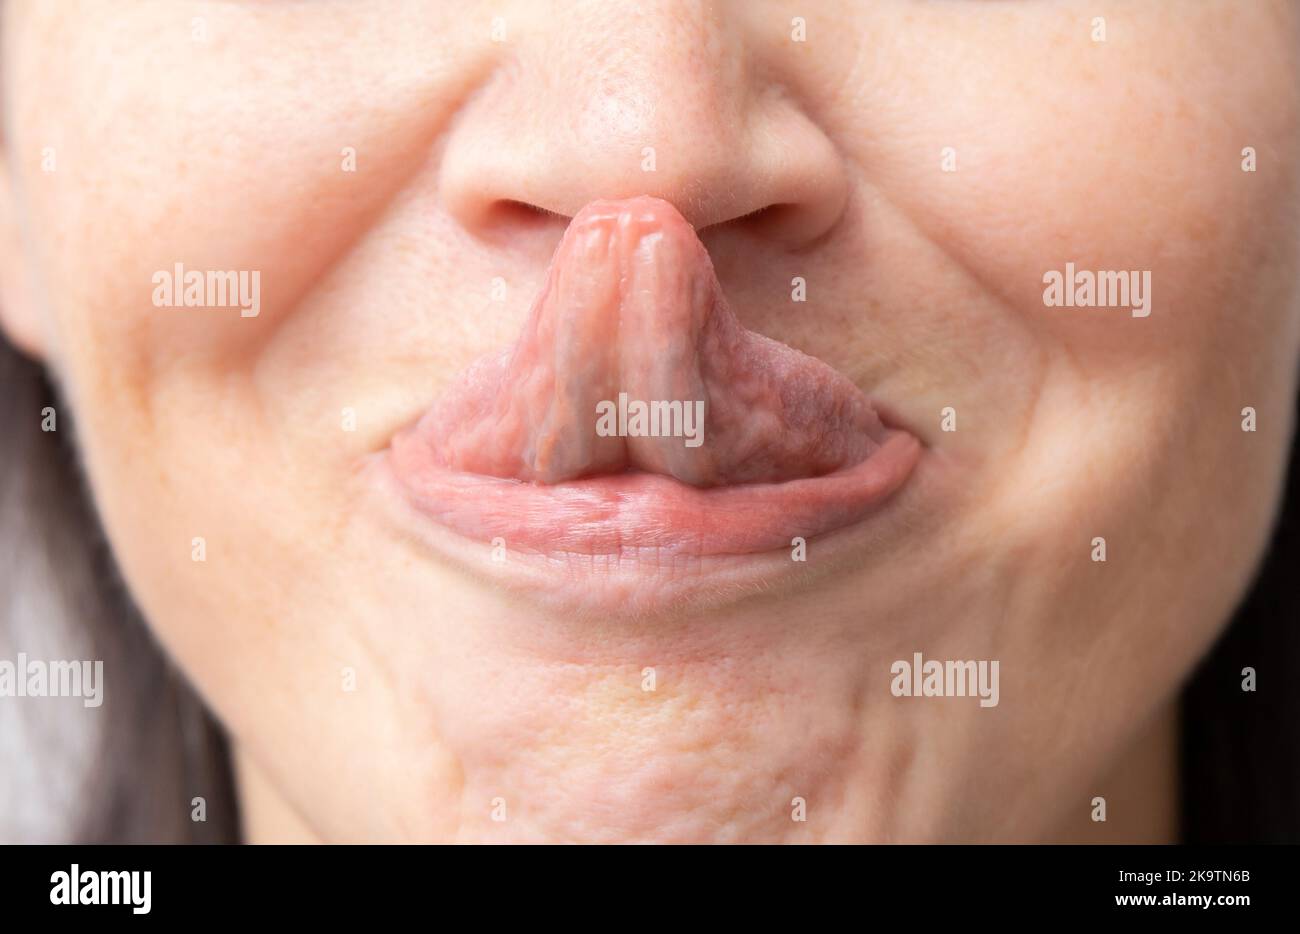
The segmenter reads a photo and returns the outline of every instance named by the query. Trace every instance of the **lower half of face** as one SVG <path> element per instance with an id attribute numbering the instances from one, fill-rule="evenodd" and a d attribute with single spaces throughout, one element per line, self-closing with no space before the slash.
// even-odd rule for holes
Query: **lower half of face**
<path id="1" fill-rule="evenodd" d="M 1238 600 L 1267 538 L 1292 427 L 1297 363 L 1297 15 L 1287 4 L 1067 3 L 852 4 L 807 18 L 784 6 L 594 5 L 563 29 L 523 4 L 431 14 L 425 4 L 374 1 L 313 10 L 296 4 L 84 3 L 76 16 L 19 2 L 5 23 L 11 153 L 41 344 L 71 401 L 99 510 L 132 590 L 158 634 L 230 729 L 238 749 L 324 839 L 890 840 L 1044 838 L 1092 797 L 1098 777 L 1174 693 Z M 60 113 L 23 95 L 36 86 L 62 88 Z M 1231 65 L 1247 53 L 1262 66 L 1246 78 Z"/>

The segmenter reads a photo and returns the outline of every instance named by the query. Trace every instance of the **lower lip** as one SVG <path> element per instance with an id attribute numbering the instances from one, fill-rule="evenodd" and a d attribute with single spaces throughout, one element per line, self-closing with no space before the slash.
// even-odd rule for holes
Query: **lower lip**
<path id="1" fill-rule="evenodd" d="M 754 555 L 792 547 L 793 538 L 811 539 L 866 520 L 906 482 L 921 456 L 920 440 L 905 431 L 891 430 L 882 445 L 861 463 L 824 476 L 772 484 L 752 484 L 706 489 L 693 488 L 667 476 L 639 473 L 605 476 L 548 486 L 449 471 L 432 464 L 419 440 L 404 432 L 393 439 L 385 460 L 402 493 L 416 512 L 465 539 L 504 546 L 509 553 L 567 560 L 585 557 L 604 567 L 616 559 L 620 568 L 640 565 L 657 570 L 685 559 Z"/>

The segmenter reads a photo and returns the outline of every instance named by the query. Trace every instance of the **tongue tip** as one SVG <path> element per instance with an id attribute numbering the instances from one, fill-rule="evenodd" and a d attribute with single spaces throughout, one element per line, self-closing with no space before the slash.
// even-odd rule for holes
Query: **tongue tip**
<path id="1" fill-rule="evenodd" d="M 672 203 L 650 195 L 639 195 L 629 198 L 596 200 L 583 207 L 574 217 L 569 228 L 570 232 L 586 229 L 592 226 L 608 227 L 613 226 L 622 229 L 637 228 L 644 232 L 685 228 L 694 237 L 694 228 Z"/>

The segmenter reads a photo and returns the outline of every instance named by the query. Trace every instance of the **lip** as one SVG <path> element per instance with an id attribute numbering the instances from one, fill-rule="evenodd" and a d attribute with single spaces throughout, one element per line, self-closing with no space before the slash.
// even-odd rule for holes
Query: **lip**
<path id="1" fill-rule="evenodd" d="M 411 427 L 398 433 L 370 465 L 374 478 L 417 548 L 494 585 L 537 599 L 543 605 L 558 611 L 650 615 L 675 608 L 727 602 L 768 589 L 778 578 L 793 575 L 809 579 L 808 564 L 791 560 L 795 538 L 803 538 L 823 570 L 833 566 L 833 555 L 852 554 L 883 538 L 875 527 L 922 460 L 924 447 L 918 437 L 900 428 L 889 428 L 884 443 L 863 461 L 823 476 L 780 482 L 697 489 L 667 476 L 638 472 L 589 478 L 548 486 L 450 470 L 431 462 Z"/>
<path id="2" fill-rule="evenodd" d="M 775 483 L 758 483 L 699 489 L 664 475 L 637 472 L 600 476 L 547 486 L 449 470 L 428 461 L 419 442 L 406 431 L 394 438 L 390 450 L 392 470 L 416 511 L 465 538 L 485 543 L 500 540 L 507 550 L 554 558 L 574 556 L 653 563 L 720 556 L 752 555 L 789 547 L 796 536 L 808 540 L 864 519 L 906 481 L 920 454 L 920 441 L 905 431 L 893 430 L 883 445 L 860 463 L 822 476 Z"/>

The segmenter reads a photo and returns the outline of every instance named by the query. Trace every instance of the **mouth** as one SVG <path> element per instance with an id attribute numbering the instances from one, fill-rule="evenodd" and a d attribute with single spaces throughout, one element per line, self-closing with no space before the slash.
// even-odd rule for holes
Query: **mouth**
<path id="1" fill-rule="evenodd" d="M 562 240 L 519 339 L 512 348 L 475 361 L 420 419 L 394 436 L 384 458 L 387 473 L 410 510 L 445 533 L 431 536 L 459 558 L 475 542 L 498 564 L 522 563 L 537 571 L 551 565 L 637 575 L 780 554 L 787 564 L 798 545 L 866 521 L 906 483 L 922 453 L 916 436 L 887 422 L 858 386 L 821 361 L 744 328 L 728 307 L 705 248 L 687 221 L 667 202 L 641 197 L 589 204 L 573 219 Z"/>

